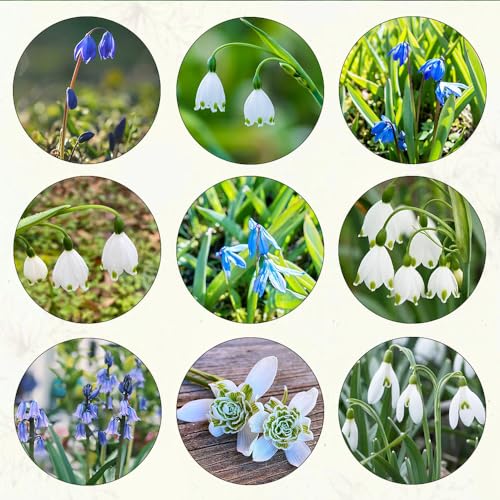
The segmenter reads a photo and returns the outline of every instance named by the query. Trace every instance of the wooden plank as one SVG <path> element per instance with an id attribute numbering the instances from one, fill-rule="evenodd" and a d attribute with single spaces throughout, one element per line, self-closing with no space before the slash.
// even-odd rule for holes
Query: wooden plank
<path id="1" fill-rule="evenodd" d="M 266 402 L 269 396 L 282 397 L 284 384 L 288 387 L 290 400 L 296 393 L 315 387 L 320 391 L 317 404 L 310 415 L 314 440 L 307 443 L 312 451 L 319 437 L 323 423 L 323 400 L 320 388 L 316 378 L 306 363 L 294 352 L 282 345 L 265 339 L 249 338 L 242 338 L 223 343 L 209 351 L 196 361 L 195 368 L 232 380 L 237 384 L 243 382 L 249 371 L 255 363 L 264 357 L 273 355 L 278 358 L 278 374 L 272 387 L 260 401 Z M 190 423 L 178 422 L 180 434 L 187 449 L 194 459 L 205 469 L 212 474 L 226 481 L 241 484 L 263 484 L 282 478 L 296 469 L 287 462 L 284 452 L 278 451 L 272 459 L 264 463 L 254 463 L 250 457 L 246 457 L 236 451 L 236 436 L 224 435 L 216 439 L 208 433 L 207 423 Z M 210 391 L 190 383 L 184 382 L 181 387 L 177 404 L 179 408 L 189 401 L 202 398 L 214 397 Z"/>

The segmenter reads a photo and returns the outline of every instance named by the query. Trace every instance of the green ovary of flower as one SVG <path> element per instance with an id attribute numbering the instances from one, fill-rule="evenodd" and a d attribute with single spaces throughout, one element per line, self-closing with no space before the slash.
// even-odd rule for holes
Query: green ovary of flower
<path id="1" fill-rule="evenodd" d="M 223 427 L 224 433 L 229 434 L 236 433 L 242 429 L 252 414 L 252 406 L 243 392 L 230 392 L 215 399 L 210 407 L 209 414 L 209 419 L 215 427 Z"/>
<path id="2" fill-rule="evenodd" d="M 302 430 L 301 417 L 299 412 L 295 409 L 290 409 L 283 405 L 275 408 L 272 413 L 268 416 L 263 425 L 263 434 L 265 438 L 272 440 L 272 441 L 276 448 L 281 449 L 287 449 L 291 443 L 296 442 Z"/>

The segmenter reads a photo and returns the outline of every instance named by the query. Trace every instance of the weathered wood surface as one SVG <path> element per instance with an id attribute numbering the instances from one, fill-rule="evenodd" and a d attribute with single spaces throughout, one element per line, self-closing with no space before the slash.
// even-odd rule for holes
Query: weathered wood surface
<path id="1" fill-rule="evenodd" d="M 243 338 L 224 343 L 214 348 L 197 360 L 195 368 L 232 380 L 237 384 L 242 383 L 255 363 L 264 357 L 273 355 L 278 358 L 278 373 L 271 388 L 260 401 L 265 402 L 269 396 L 282 397 L 284 384 L 288 387 L 289 399 L 299 392 L 315 387 L 320 391 L 317 404 L 309 416 L 314 437 L 313 441 L 307 442 L 312 451 L 319 437 L 323 423 L 323 399 L 319 385 L 313 373 L 306 363 L 295 353 L 282 345 L 265 339 Z M 236 435 L 224 435 L 216 439 L 208 432 L 208 423 L 190 423 L 178 422 L 180 434 L 187 449 L 194 459 L 205 469 L 212 474 L 224 480 L 240 484 L 263 484 L 282 478 L 296 469 L 287 462 L 284 452 L 278 451 L 272 459 L 263 463 L 254 463 L 250 457 L 246 457 L 236 451 Z M 179 408 L 190 400 L 213 397 L 212 392 L 189 382 L 184 382 L 181 387 L 177 404 Z"/>

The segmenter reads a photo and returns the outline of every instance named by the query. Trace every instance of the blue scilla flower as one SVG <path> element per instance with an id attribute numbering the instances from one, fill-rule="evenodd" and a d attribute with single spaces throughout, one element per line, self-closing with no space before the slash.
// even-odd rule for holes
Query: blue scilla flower
<path id="1" fill-rule="evenodd" d="M 409 55 L 410 49 L 409 45 L 406 41 L 399 43 L 388 52 L 388 55 L 392 57 L 394 61 L 399 61 L 399 64 L 402 65 L 407 61 Z"/>
<path id="2" fill-rule="evenodd" d="M 253 290 L 257 293 L 259 297 L 262 297 L 266 288 L 268 280 L 275 289 L 282 293 L 286 292 L 286 281 L 283 275 L 299 276 L 304 274 L 305 272 L 279 266 L 269 259 L 265 258 L 259 270 L 259 272 L 254 282 Z"/>
<path id="3" fill-rule="evenodd" d="M 120 143 L 123 139 L 125 131 L 126 125 L 126 117 L 122 117 L 121 119 L 116 126 L 113 133 L 116 143 Z"/>
<path id="4" fill-rule="evenodd" d="M 133 390 L 133 381 L 131 376 L 126 374 L 123 380 L 124 381 L 119 384 L 119 390 L 123 395 L 125 399 L 129 399 L 127 398 L 132 394 Z"/>
<path id="5" fill-rule="evenodd" d="M 87 131 L 83 133 L 78 137 L 78 143 L 83 143 L 87 142 L 92 138 L 93 138 L 95 134 L 94 133 L 90 131 Z"/>
<path id="6" fill-rule="evenodd" d="M 124 427 L 124 436 L 123 434 L 124 439 L 131 440 L 133 439 L 133 434 L 132 436 L 131 428 L 130 424 L 126 423 Z"/>
<path id="7" fill-rule="evenodd" d="M 435 94 L 440 104 L 444 105 L 445 101 L 452 95 L 459 97 L 462 95 L 462 90 L 468 89 L 467 85 L 460 83 L 456 83 L 440 81 L 436 87 Z"/>
<path id="8" fill-rule="evenodd" d="M 30 419 L 35 419 L 39 417 L 40 415 L 40 410 L 37 401 L 33 400 L 31 402 L 30 400 L 30 405 L 27 417 L 25 418 Z"/>
<path id="9" fill-rule="evenodd" d="M 17 429 L 17 433 L 18 437 L 21 442 L 25 443 L 29 441 L 29 436 L 27 428 L 26 421 L 22 421 L 18 423 Z"/>
<path id="10" fill-rule="evenodd" d="M 404 131 L 400 131 L 398 135 L 398 139 L 397 143 L 398 147 L 401 151 L 407 151 L 407 145 L 405 141 L 406 137 L 406 135 Z"/>
<path id="11" fill-rule="evenodd" d="M 98 441 L 101 446 L 103 446 L 107 444 L 107 437 L 105 432 L 100 430 L 98 432 Z"/>
<path id="12" fill-rule="evenodd" d="M 224 246 L 216 253 L 216 257 L 219 257 L 221 260 L 222 267 L 225 274 L 228 279 L 230 278 L 231 270 L 231 264 L 241 268 L 246 268 L 246 263 L 244 259 L 238 255 L 238 253 L 248 248 L 248 245 L 244 244 L 237 245 L 228 247 Z"/>
<path id="13" fill-rule="evenodd" d="M 78 440 L 82 440 L 86 439 L 87 435 L 86 428 L 85 424 L 84 424 L 80 422 L 76 425 L 75 434 L 75 439 Z"/>
<path id="14" fill-rule="evenodd" d="M 80 56 L 86 65 L 87 64 L 96 57 L 97 51 L 97 47 L 95 41 L 90 34 L 86 34 L 82 40 L 75 46 L 74 51 L 74 58 L 75 62 Z"/>
<path id="15" fill-rule="evenodd" d="M 117 417 L 112 416 L 110 420 L 106 429 L 106 434 L 112 435 L 119 436 L 119 429 L 120 419 Z"/>
<path id="16" fill-rule="evenodd" d="M 25 417 L 27 408 L 27 404 L 26 401 L 21 401 L 18 406 L 16 413 L 16 419 L 19 420 L 23 420 Z"/>
<path id="17" fill-rule="evenodd" d="M 101 60 L 109 59 L 113 59 L 115 55 L 115 51 L 116 47 L 115 45 L 115 41 L 112 35 L 108 30 L 103 35 L 99 44 L 98 49 Z"/>
<path id="18" fill-rule="evenodd" d="M 248 240 L 248 247 L 249 253 L 252 257 L 258 253 L 260 255 L 266 255 L 269 251 L 270 246 L 274 247 L 276 250 L 280 250 L 280 247 L 276 241 L 264 227 L 256 222 L 253 218 L 249 218 L 248 225 L 250 232 Z"/>
<path id="19" fill-rule="evenodd" d="M 68 108 L 72 110 L 76 108 L 78 103 L 77 97 L 75 91 L 70 87 L 69 86 L 66 90 L 66 101 Z"/>
<path id="20" fill-rule="evenodd" d="M 45 447 L 45 443 L 43 437 L 39 435 L 38 434 L 35 438 L 34 445 L 34 452 L 38 454 L 44 454 L 46 451 Z"/>
<path id="21" fill-rule="evenodd" d="M 380 141 L 381 143 L 386 144 L 394 142 L 395 138 L 395 132 L 396 128 L 394 124 L 385 116 L 381 114 L 381 121 L 376 123 L 372 128 L 371 132 L 374 136 L 374 141 L 376 142 Z"/>
<path id="22" fill-rule="evenodd" d="M 135 361 L 136 365 L 128 374 L 132 379 L 133 383 L 138 387 L 143 387 L 144 385 L 145 380 L 144 375 L 142 368 L 142 361 L 136 357 Z"/>
<path id="23" fill-rule="evenodd" d="M 103 368 L 98 371 L 96 376 L 98 384 L 100 385 L 100 389 L 102 393 L 107 394 L 111 393 L 116 386 L 118 385 L 118 381 L 117 377 L 113 374 L 109 374 L 109 368 Z"/>
<path id="24" fill-rule="evenodd" d="M 445 71 L 444 61 L 439 58 L 428 59 L 419 69 L 418 72 L 422 73 L 425 81 L 431 78 L 437 82 L 441 81 L 444 75 Z"/>

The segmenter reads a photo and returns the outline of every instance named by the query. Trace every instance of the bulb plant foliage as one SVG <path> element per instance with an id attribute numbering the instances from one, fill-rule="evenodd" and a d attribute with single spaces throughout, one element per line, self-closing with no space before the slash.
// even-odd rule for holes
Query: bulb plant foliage
<path id="1" fill-rule="evenodd" d="M 482 273 L 485 257 L 485 241 L 481 225 L 472 207 L 458 192 L 440 182 L 420 177 L 398 178 L 370 190 L 353 208 L 344 222 L 340 238 L 340 262 L 346 280 L 354 287 L 353 292 L 367 307 L 382 316 L 401 322 L 425 322 L 444 316 L 462 304 L 472 293 Z"/>
<path id="2" fill-rule="evenodd" d="M 481 118 L 484 109 L 486 96 L 486 82 L 484 72 L 478 56 L 467 40 L 450 27 L 432 19 L 416 17 L 405 17 L 386 22 L 368 32 L 353 48 L 344 63 L 340 83 L 340 100 L 345 119 L 355 136 L 371 150 L 386 158 L 403 163 L 420 163 L 436 160 L 458 149 L 471 135 Z"/>
<path id="3" fill-rule="evenodd" d="M 188 211 L 179 232 L 177 247 L 178 264 L 184 281 L 197 301 L 209 310 L 224 318 L 239 322 L 255 323 L 269 320 L 282 316 L 302 303 L 314 286 L 323 263 L 323 245 L 320 227 L 312 210 L 302 198 L 291 189 L 278 182 L 265 178 L 242 177 L 224 181 L 206 191 Z"/>
<path id="4" fill-rule="evenodd" d="M 215 397 L 190 401 L 177 410 L 177 419 L 183 422 L 208 422 L 208 430 L 212 436 L 217 438 L 226 434 L 236 434 L 236 451 L 256 462 L 267 462 L 279 451 L 283 451 L 289 464 L 297 468 L 307 459 L 311 452 L 307 442 L 315 439 L 311 429 L 311 420 L 308 416 L 316 405 L 319 392 L 316 387 L 296 393 L 289 402 L 288 391 L 285 386 L 282 398 L 270 397 L 264 404 L 261 400 L 272 386 L 278 371 L 278 359 L 274 356 L 268 356 L 257 362 L 243 382 L 237 386 L 234 382 L 193 368 L 189 369 L 186 380 L 210 389 Z"/>
<path id="5" fill-rule="evenodd" d="M 72 484 L 94 485 L 107 483 L 122 477 L 139 465 L 153 447 L 159 428 L 161 410 L 158 390 L 152 376 L 140 360 L 119 346 L 91 339 L 81 339 L 60 344 L 53 348 L 55 352 L 43 354 L 50 360 L 37 360 L 43 370 L 34 370 L 34 388 L 27 390 L 21 385 L 18 390 L 15 418 L 18 437 L 29 456 L 43 470 L 59 479 Z M 43 409 L 30 395 L 31 390 L 48 402 Z"/>
<path id="6" fill-rule="evenodd" d="M 485 401 L 481 385 L 474 371 L 462 357 L 449 348 L 429 339 L 401 338 L 374 348 L 357 363 L 344 383 L 339 406 L 339 417 L 345 439 L 353 454 L 364 467 L 384 479 L 405 484 L 419 484 L 435 481 L 455 471 L 471 456 L 481 439 L 486 417 Z M 427 341 L 419 346 L 421 340 Z"/>
<path id="7" fill-rule="evenodd" d="M 323 102 L 321 72 L 313 54 L 301 39 L 287 28 L 267 20 L 250 20 L 242 18 L 215 27 L 210 41 L 203 45 L 200 40 L 195 43 L 192 50 L 197 53 L 199 43 L 200 55 L 196 54 L 196 66 L 188 53 L 181 69 L 178 85 L 178 97 L 186 124 L 195 137 L 216 155 L 238 162 L 258 163 L 287 154 L 303 141 L 303 132 L 294 131 L 298 121 L 304 121 L 300 126 L 312 128 L 319 115 Z M 187 79 L 200 69 L 199 57 L 205 56 L 208 43 L 211 50 L 206 61 L 206 72 L 200 79 L 197 87 L 190 89 L 191 95 L 187 95 Z M 259 151 L 246 151 L 249 145 L 263 140 L 266 148 L 271 126 L 279 129 L 273 133 L 273 140 L 282 142 L 269 151 L 260 151 L 265 157 L 259 159 Z M 226 134 L 230 135 L 234 144 L 223 144 Z M 295 113 L 288 113 L 287 106 L 293 106 Z M 258 128 L 259 132 L 251 132 L 250 128 Z M 218 40 L 222 41 L 220 45 L 213 47 Z M 301 111 L 301 107 L 306 107 L 306 112 Z M 312 71 L 304 68 L 312 66 Z M 188 72 L 187 67 L 193 66 Z M 196 114 L 192 116 L 193 108 Z"/>

